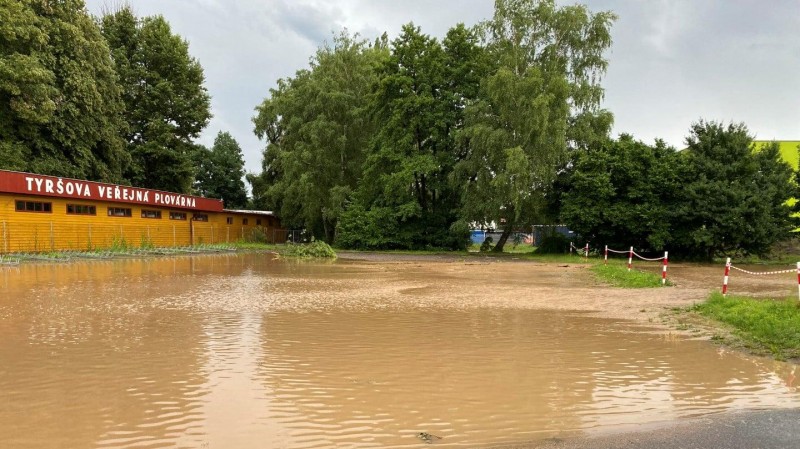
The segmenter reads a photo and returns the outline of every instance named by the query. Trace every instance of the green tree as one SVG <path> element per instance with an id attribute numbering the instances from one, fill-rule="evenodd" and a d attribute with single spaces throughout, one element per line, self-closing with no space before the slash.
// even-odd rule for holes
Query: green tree
<path id="1" fill-rule="evenodd" d="M 793 170 L 780 157 L 778 145 L 773 143 L 756 152 L 745 124 L 730 124 L 726 126 L 718 122 L 701 121 L 692 125 L 690 135 L 686 138 L 687 149 L 682 152 L 687 166 L 684 177 L 683 190 L 684 201 L 674 214 L 675 246 L 685 254 L 711 259 L 716 256 L 740 253 L 764 255 L 775 242 L 788 237 L 794 225 L 788 200 L 798 195 Z"/>
<path id="2" fill-rule="evenodd" d="M 120 182 L 128 160 L 120 134 L 125 126 L 120 117 L 122 106 L 116 75 L 106 42 L 80 0 L 67 0 L 56 2 L 28 0 L 9 0 L 0 3 L 0 168 L 30 171 L 46 174 L 113 182 Z"/>
<path id="3" fill-rule="evenodd" d="M 263 162 L 263 172 L 258 176 L 247 176 L 253 187 L 254 201 L 258 207 L 279 211 L 284 225 L 304 227 L 316 237 L 332 242 L 342 213 L 362 174 L 365 153 L 375 129 L 374 122 L 369 116 L 368 111 L 371 90 L 376 81 L 377 68 L 387 54 L 385 38 L 372 44 L 344 31 L 333 38 L 333 45 L 323 45 L 312 58 L 310 68 L 298 71 L 294 78 L 279 80 L 277 88 L 270 90 L 270 96 L 258 106 L 254 120 L 256 134 L 267 141 Z"/>
<path id="4" fill-rule="evenodd" d="M 403 26 L 401 35 L 392 42 L 392 51 L 381 71 L 381 77 L 373 104 L 375 116 L 380 124 L 372 148 L 365 164 L 365 177 L 359 193 L 360 200 L 367 210 L 375 208 L 386 208 L 392 219 L 409 227 L 420 224 L 426 216 L 435 211 L 441 200 L 441 174 L 443 153 L 446 153 L 445 104 L 442 97 L 445 84 L 444 53 L 440 43 L 435 39 L 422 33 L 419 27 L 409 24 Z M 417 234 L 414 230 L 406 229 L 406 233 Z M 406 239 L 414 239 L 409 235 Z"/>
<path id="5" fill-rule="evenodd" d="M 359 235 L 346 237 L 347 245 L 365 247 L 463 247 L 466 239 L 460 237 L 461 231 L 453 233 L 451 229 L 458 218 L 458 194 L 448 180 L 454 166 L 463 153 L 454 140 L 455 131 L 463 127 L 465 106 L 476 98 L 480 80 L 488 70 L 483 50 L 479 45 L 476 34 L 462 25 L 450 29 L 442 44 L 412 24 L 403 26 L 401 35 L 392 43 L 392 54 L 383 66 L 373 102 L 373 110 L 379 126 L 365 165 L 365 175 L 356 196 L 359 207 L 353 208 L 346 216 L 349 221 L 362 222 L 355 226 L 345 223 L 342 230 L 359 229 Z M 364 226 L 373 233 L 360 232 Z"/>
<path id="6" fill-rule="evenodd" d="M 220 131 L 216 137 L 211 149 L 200 146 L 196 154 L 196 162 L 197 172 L 195 188 L 196 192 L 206 197 L 223 199 L 226 208 L 235 209 L 245 208 L 247 204 L 247 195 L 243 179 L 245 175 L 243 155 L 240 146 L 230 133 Z"/>
<path id="7" fill-rule="evenodd" d="M 639 250 L 663 250 L 673 239 L 672 233 L 674 212 L 680 204 L 684 170 L 682 156 L 659 140 L 653 147 L 635 140 L 630 135 L 623 135 L 617 140 L 608 140 L 601 146 L 577 153 L 573 166 L 561 184 L 563 191 L 561 198 L 561 219 L 569 228 L 588 240 L 595 247 L 605 245 L 618 249 L 625 249 L 632 245 Z"/>
<path id="8" fill-rule="evenodd" d="M 482 25 L 489 50 L 497 70 L 481 84 L 480 100 L 467 108 L 466 126 L 460 137 L 470 150 L 455 172 L 454 182 L 461 186 L 463 218 L 480 223 L 504 223 L 504 231 L 493 251 L 501 251 L 511 232 L 542 217 L 546 208 L 545 197 L 560 167 L 565 166 L 568 146 L 600 139 L 591 132 L 605 132 L 611 116 L 598 108 L 604 91 L 598 81 L 608 65 L 602 53 L 611 45 L 610 28 L 615 16 L 609 12 L 591 13 L 584 5 L 558 7 L 553 0 L 496 0 L 494 17 Z"/>
<path id="9" fill-rule="evenodd" d="M 187 42 L 179 36 L 173 34 L 167 21 L 161 16 L 137 18 L 128 5 L 114 12 L 104 15 L 99 21 L 104 35 L 108 41 L 119 75 L 125 106 L 124 118 L 129 126 L 124 136 L 132 161 L 126 175 L 135 185 L 152 188 L 185 193 L 190 192 L 195 175 L 191 160 L 197 146 L 194 142 L 210 119 L 210 98 L 205 87 L 203 71 L 197 60 L 190 56 Z"/>

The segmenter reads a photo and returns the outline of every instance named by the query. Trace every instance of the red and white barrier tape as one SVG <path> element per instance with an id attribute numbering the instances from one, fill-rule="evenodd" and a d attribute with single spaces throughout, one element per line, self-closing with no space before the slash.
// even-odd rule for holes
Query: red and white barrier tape
<path id="1" fill-rule="evenodd" d="M 634 251 L 633 254 L 634 255 L 638 258 L 642 260 L 649 261 L 659 261 L 665 259 L 665 257 L 664 256 L 657 258 L 646 258 L 638 254 Z"/>
<path id="2" fill-rule="evenodd" d="M 574 248 L 575 252 L 582 251 L 584 252 L 584 257 L 588 257 L 589 250 L 589 246 L 587 242 L 585 246 L 586 247 L 581 248 L 575 247 L 573 243 L 574 242 L 570 242 L 570 254 Z"/>
<path id="3" fill-rule="evenodd" d="M 627 270 L 630 272 L 632 268 L 632 263 L 634 254 L 640 259 L 647 261 L 663 261 L 662 276 L 662 285 L 666 285 L 668 260 L 668 253 L 666 250 L 663 257 L 653 259 L 645 258 L 635 252 L 632 246 L 630 247 L 628 251 L 621 251 L 610 249 L 606 245 L 604 249 L 604 264 L 607 264 L 608 256 L 609 252 L 620 254 L 628 254 Z"/>
<path id="4" fill-rule="evenodd" d="M 730 268 L 751 275 L 772 275 L 790 273 L 795 273 L 797 269 L 782 270 L 778 271 L 760 272 L 753 272 L 739 268 L 735 266 L 731 265 Z"/>
<path id="5" fill-rule="evenodd" d="M 797 273 L 798 287 L 798 299 L 800 299 L 800 262 L 796 262 L 796 268 L 794 269 L 759 272 L 754 272 L 746 270 L 733 266 L 731 262 L 731 258 L 727 258 L 725 266 L 725 270 L 723 280 L 722 292 L 723 296 L 727 295 L 730 271 L 732 269 L 751 275 L 761 276 L 764 275 L 773 275 L 780 274 Z"/>

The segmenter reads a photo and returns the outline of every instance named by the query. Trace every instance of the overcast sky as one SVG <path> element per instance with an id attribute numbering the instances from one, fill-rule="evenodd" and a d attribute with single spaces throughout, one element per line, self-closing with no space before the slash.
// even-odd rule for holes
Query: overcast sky
<path id="1" fill-rule="evenodd" d="M 700 119 L 744 122 L 758 139 L 800 140 L 800 0 L 584 0 L 593 11 L 610 10 L 619 16 L 612 29 L 614 43 L 607 56 L 611 65 L 603 82 L 606 92 L 604 106 L 615 115 L 614 135 L 625 132 L 649 143 L 658 137 L 680 148 L 691 123 Z M 214 115 L 200 142 L 210 146 L 219 130 L 230 132 L 242 146 L 248 171 L 259 172 L 264 144 L 255 137 L 251 120 L 254 110 L 280 78 L 292 76 L 297 70 L 308 66 L 309 58 L 324 41 L 330 41 L 333 33 L 345 28 L 371 39 L 385 32 L 396 38 L 402 24 L 414 21 L 426 33 L 441 38 L 449 28 L 460 22 L 471 25 L 492 16 L 494 0 L 129 0 L 138 16 L 162 14 L 171 24 L 173 32 L 188 40 L 190 52 L 203 66 Z M 86 0 L 89 11 L 97 16 L 105 6 L 121 3 L 117 0 Z"/>

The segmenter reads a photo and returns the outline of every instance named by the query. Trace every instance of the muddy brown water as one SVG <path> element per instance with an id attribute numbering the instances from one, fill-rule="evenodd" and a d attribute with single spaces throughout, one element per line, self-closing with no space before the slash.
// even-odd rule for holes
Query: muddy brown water
<path id="1" fill-rule="evenodd" d="M 700 275 L 677 277 L 677 287 L 642 292 L 598 287 L 584 267 L 478 261 L 341 261 L 330 263 L 284 261 L 266 253 L 48 265 L 41 263 L 0 270 L 0 448 L 208 447 L 229 448 L 427 447 L 419 432 L 430 434 L 434 446 L 480 447 L 590 434 L 612 429 L 733 410 L 800 406 L 793 365 L 745 356 L 649 326 L 646 318 L 669 306 L 687 304 L 705 296 L 711 287 L 701 285 Z"/>

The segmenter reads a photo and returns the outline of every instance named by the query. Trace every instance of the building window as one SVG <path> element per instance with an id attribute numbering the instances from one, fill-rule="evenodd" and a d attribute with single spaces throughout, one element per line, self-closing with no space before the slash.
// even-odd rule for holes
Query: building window
<path id="1" fill-rule="evenodd" d="M 161 219 L 161 211 L 153 210 L 148 210 L 142 209 L 141 212 L 141 218 L 157 219 Z"/>
<path id="2" fill-rule="evenodd" d="M 52 203 L 48 202 L 21 201 L 20 201 L 18 199 L 15 203 L 15 207 L 16 211 L 21 212 L 33 212 L 52 213 Z"/>
<path id="3" fill-rule="evenodd" d="M 232 225 L 233 223 L 233 217 L 228 217 L 226 218 L 226 222 L 228 225 Z"/>
<path id="4" fill-rule="evenodd" d="M 96 206 L 90 205 L 67 204 L 66 209 L 67 214 L 84 215 L 96 215 Z"/>
<path id="5" fill-rule="evenodd" d="M 200 221 L 207 222 L 208 220 L 208 215 L 206 214 L 199 214 L 195 213 L 194 215 L 193 213 L 193 220 L 196 221 Z"/>
<path id="6" fill-rule="evenodd" d="M 173 220 L 186 220 L 188 215 L 184 212 L 170 212 L 170 219 Z"/>
<path id="7" fill-rule="evenodd" d="M 262 221 L 261 219 L 257 219 L 256 221 L 256 225 L 259 226 L 261 225 Z"/>
<path id="8" fill-rule="evenodd" d="M 248 225 L 248 219 L 246 218 L 244 218 L 242 222 L 243 225 Z"/>
<path id="9" fill-rule="evenodd" d="M 124 208 L 108 207 L 108 216 L 115 217 L 132 217 L 132 208 Z"/>

